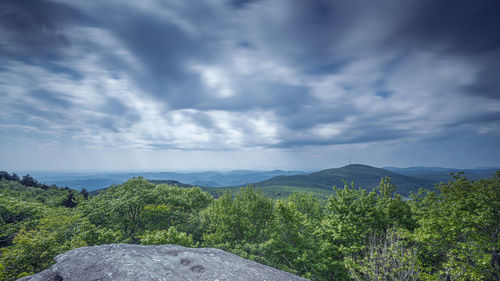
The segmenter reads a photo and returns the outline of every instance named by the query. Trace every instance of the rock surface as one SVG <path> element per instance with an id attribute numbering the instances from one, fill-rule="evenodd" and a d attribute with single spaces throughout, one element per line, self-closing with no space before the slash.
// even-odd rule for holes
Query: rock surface
<path id="1" fill-rule="evenodd" d="M 162 281 L 170 280 L 223 281 L 229 280 L 240 281 L 268 281 L 287 280 L 292 281 L 307 280 L 286 272 L 253 262 L 221 250 L 210 248 L 187 248 L 175 245 L 146 246 L 123 244 L 111 244 L 107 245 L 80 248 L 58 255 L 55 259 L 57 263 L 47 270 L 34 275 L 18 279 L 24 281 L 74 281 L 78 280 L 95 281 L 112 280 L 116 281 L 141 280 L 153 280 Z"/>

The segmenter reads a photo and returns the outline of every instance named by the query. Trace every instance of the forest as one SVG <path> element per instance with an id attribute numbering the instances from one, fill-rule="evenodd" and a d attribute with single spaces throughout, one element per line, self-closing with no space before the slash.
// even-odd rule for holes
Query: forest
<path id="1" fill-rule="evenodd" d="M 378 187 L 371 189 L 358 188 L 352 183 L 346 183 L 341 187 L 333 187 L 333 193 L 324 201 L 307 192 L 296 192 L 285 198 L 270 197 L 259 189 L 249 186 L 232 193 L 226 192 L 214 196 L 196 187 L 182 187 L 154 183 L 138 176 L 118 185 L 114 185 L 94 196 L 74 190 L 41 184 L 31 177 L 0 172 L 0 280 L 12 280 L 39 272 L 50 267 L 55 256 L 74 248 L 111 243 L 158 244 L 174 244 L 190 247 L 215 247 L 264 264 L 314 280 L 500 280 L 500 172 L 493 178 L 473 181 L 460 174 L 454 175 L 452 180 L 435 186 L 433 191 L 422 190 L 408 198 L 396 193 L 390 178 L 382 178 Z"/>

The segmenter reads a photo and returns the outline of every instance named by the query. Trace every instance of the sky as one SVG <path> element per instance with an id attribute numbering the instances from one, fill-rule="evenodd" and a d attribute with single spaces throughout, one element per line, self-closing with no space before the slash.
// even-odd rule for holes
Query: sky
<path id="1" fill-rule="evenodd" d="M 50 1 L 0 0 L 0 170 L 165 170 L 178 171 L 252 169 L 316 170 L 347 165 L 349 161 L 381 167 L 438 166 L 459 168 L 500 167 L 500 2 L 494 0 L 468 1 L 434 0 L 328 1 L 310 0 L 201 0 L 197 1 L 169 0 L 54 0 Z"/>

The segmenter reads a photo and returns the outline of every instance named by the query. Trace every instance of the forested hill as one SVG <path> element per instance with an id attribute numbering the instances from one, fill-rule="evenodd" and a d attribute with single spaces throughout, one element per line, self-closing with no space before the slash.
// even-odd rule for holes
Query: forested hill
<path id="1" fill-rule="evenodd" d="M 450 175 L 452 173 L 463 173 L 464 176 L 471 180 L 478 180 L 483 179 L 494 178 L 496 173 L 500 168 L 488 167 L 480 167 L 473 169 L 456 169 L 452 168 L 432 167 L 410 167 L 406 168 L 388 167 L 384 167 L 384 169 L 403 175 L 415 177 L 430 180 L 436 182 L 446 182 L 452 179 Z"/>
<path id="2" fill-rule="evenodd" d="M 290 186 L 311 187 L 329 189 L 333 186 L 342 187 L 345 181 L 349 183 L 354 182 L 355 186 L 371 189 L 379 185 L 381 178 L 387 177 L 391 177 L 391 182 L 397 186 L 397 192 L 408 196 L 411 191 L 416 192 L 421 187 L 429 189 L 434 186 L 434 182 L 430 180 L 409 176 L 401 175 L 381 168 L 377 168 L 366 165 L 358 164 L 353 164 L 338 168 L 328 169 L 305 175 L 279 176 L 254 184 L 257 186 Z"/>
<path id="3" fill-rule="evenodd" d="M 178 181 L 174 180 L 148 180 L 151 182 L 155 184 L 164 184 L 172 186 L 180 187 L 185 188 L 191 188 L 195 187 L 194 185 L 182 183 Z"/>

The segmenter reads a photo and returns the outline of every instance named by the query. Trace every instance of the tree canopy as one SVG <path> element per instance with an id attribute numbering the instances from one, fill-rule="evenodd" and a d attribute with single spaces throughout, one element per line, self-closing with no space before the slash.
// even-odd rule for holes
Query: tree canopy
<path id="1" fill-rule="evenodd" d="M 161 244 L 170 243 L 192 247 L 216 247 L 259 262 L 315 280 L 500 280 L 500 239 L 500 173 L 493 179 L 471 181 L 458 174 L 452 181 L 435 186 L 435 191 L 422 191 L 409 198 L 402 197 L 388 178 L 383 178 L 377 188 L 369 192 L 352 184 L 346 184 L 341 188 L 334 187 L 334 194 L 324 203 L 310 193 L 294 193 L 287 198 L 272 199 L 257 188 L 246 187 L 233 194 L 227 192 L 216 198 L 198 188 L 172 186 L 152 183 L 142 178 L 133 178 L 122 184 L 112 186 L 95 197 L 64 188 L 51 187 L 45 190 L 4 173 L 0 173 L 0 276 L 2 280 L 11 280 L 46 269 L 52 264 L 55 255 L 77 247 L 113 243 Z"/>

